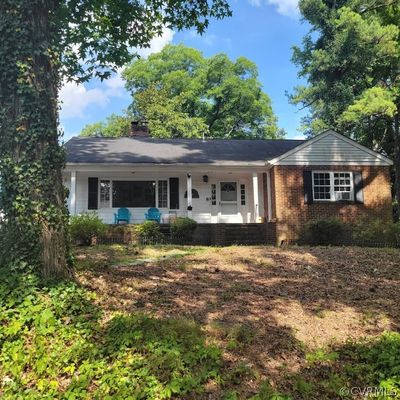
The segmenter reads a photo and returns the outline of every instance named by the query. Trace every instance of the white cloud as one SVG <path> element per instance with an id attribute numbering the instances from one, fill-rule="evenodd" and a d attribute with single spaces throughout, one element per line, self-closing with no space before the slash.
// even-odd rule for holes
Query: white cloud
<path id="1" fill-rule="evenodd" d="M 99 84 L 99 87 L 88 90 L 84 84 L 77 84 L 73 82 L 68 82 L 64 84 L 60 91 L 61 109 L 61 119 L 76 118 L 84 118 L 86 109 L 91 105 L 96 105 L 100 108 L 104 109 L 111 100 L 112 97 L 119 97 L 124 96 L 124 82 L 121 76 L 123 68 L 119 68 L 115 74 L 110 78 Z M 137 49 L 133 51 L 145 58 L 151 54 L 161 51 L 166 45 L 172 41 L 175 32 L 169 28 L 165 28 L 161 36 L 153 38 L 150 43 L 150 48 Z"/>
<path id="2" fill-rule="evenodd" d="M 107 88 L 112 89 L 116 89 L 124 87 L 124 82 L 121 76 L 121 74 L 123 70 L 123 68 L 119 68 L 115 74 L 110 78 L 104 81 L 105 84 Z"/>
<path id="3" fill-rule="evenodd" d="M 171 42 L 172 42 L 175 32 L 172 30 L 168 28 L 164 28 L 162 35 L 158 37 L 153 38 L 150 43 L 150 47 L 148 48 L 142 48 L 137 50 L 137 52 L 141 57 L 146 58 L 151 54 L 154 53 L 160 52 L 165 46 Z"/>
<path id="4" fill-rule="evenodd" d="M 262 6 L 263 4 L 267 4 L 275 6 L 277 12 L 285 16 L 293 18 L 299 18 L 298 0 L 248 0 L 249 3 L 254 6 Z"/>
<path id="5" fill-rule="evenodd" d="M 85 111 L 88 106 L 93 104 L 103 108 L 109 103 L 109 99 L 104 90 L 98 88 L 88 89 L 82 84 L 78 84 L 74 82 L 66 82 L 63 86 L 60 92 L 60 99 L 62 103 L 61 112 L 61 118 L 83 118 L 85 114 Z"/>

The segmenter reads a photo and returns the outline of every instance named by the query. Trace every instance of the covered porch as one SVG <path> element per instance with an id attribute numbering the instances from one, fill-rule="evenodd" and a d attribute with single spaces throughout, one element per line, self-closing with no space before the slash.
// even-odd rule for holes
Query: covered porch
<path id="1" fill-rule="evenodd" d="M 92 211 L 96 212 L 106 224 L 114 224 L 114 214 L 121 208 L 127 208 L 131 215 L 130 224 L 142 223 L 145 219 L 145 214 L 150 207 L 157 207 L 161 214 L 161 223 L 168 224 L 173 217 L 190 217 L 199 223 L 214 224 L 240 224 L 259 223 L 270 219 L 271 192 L 269 174 L 265 167 L 236 167 L 185 166 L 157 165 L 126 166 L 116 165 L 69 165 L 64 172 L 64 183 L 69 190 L 68 204 L 71 215 Z"/>

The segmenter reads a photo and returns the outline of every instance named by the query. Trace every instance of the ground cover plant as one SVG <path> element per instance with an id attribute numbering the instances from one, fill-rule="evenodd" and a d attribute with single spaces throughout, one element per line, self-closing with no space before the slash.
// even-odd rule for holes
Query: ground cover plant
<path id="1" fill-rule="evenodd" d="M 6 399 L 79 398 L 140 399 L 180 398 L 185 399 L 338 399 L 365 398 L 361 388 L 375 387 L 380 398 L 399 398 L 400 344 L 399 326 L 400 276 L 400 250 L 350 247 L 297 247 L 277 248 L 261 246 L 214 248 L 190 246 L 150 246 L 102 245 L 75 248 L 76 280 L 59 283 L 42 282 L 34 274 L 2 269 L 0 289 L 0 396 Z"/>
<path id="2" fill-rule="evenodd" d="M 13 274 L 3 281 L 0 287 L 0 337 L 1 353 L 0 358 L 1 398 L 50 399 L 58 398 L 73 399 L 88 398 L 161 399 L 198 390 L 203 383 L 218 376 L 221 363 L 221 352 L 216 346 L 206 343 L 201 329 L 195 322 L 185 319 L 160 319 L 139 313 L 131 314 L 115 314 L 105 322 L 101 309 L 92 302 L 94 294 L 82 289 L 75 283 L 69 282 L 42 287 L 35 275 L 19 275 Z"/>

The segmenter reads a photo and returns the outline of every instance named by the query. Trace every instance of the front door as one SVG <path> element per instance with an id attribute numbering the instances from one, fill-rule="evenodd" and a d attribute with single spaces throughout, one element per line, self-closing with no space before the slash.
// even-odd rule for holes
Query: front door
<path id="1" fill-rule="evenodd" d="M 238 212 L 237 187 L 237 182 L 220 182 L 220 210 L 221 216 L 237 216 Z"/>

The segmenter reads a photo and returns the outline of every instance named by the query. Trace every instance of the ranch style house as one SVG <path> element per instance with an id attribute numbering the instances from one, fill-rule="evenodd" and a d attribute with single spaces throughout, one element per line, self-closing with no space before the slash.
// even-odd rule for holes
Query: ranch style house
<path id="1" fill-rule="evenodd" d="M 114 138 L 92 137 L 75 137 L 66 142 L 67 162 L 63 174 L 64 182 L 69 190 L 68 204 L 71 215 L 91 211 L 96 212 L 105 223 L 115 224 L 115 215 L 121 208 L 129 210 L 129 223 L 142 223 L 149 208 L 157 208 L 160 215 L 160 223 L 165 224 L 179 216 L 187 216 L 197 221 L 201 226 L 208 227 L 204 232 L 211 244 L 226 243 L 226 235 L 250 235 L 255 232 L 264 236 L 266 242 L 279 243 L 298 239 L 305 223 L 312 219 L 334 217 L 350 222 L 363 217 L 391 220 L 390 159 L 361 145 L 338 133 L 328 130 L 309 140 L 278 140 L 162 139 L 146 137 L 145 130 L 134 130 L 131 137 Z"/>

